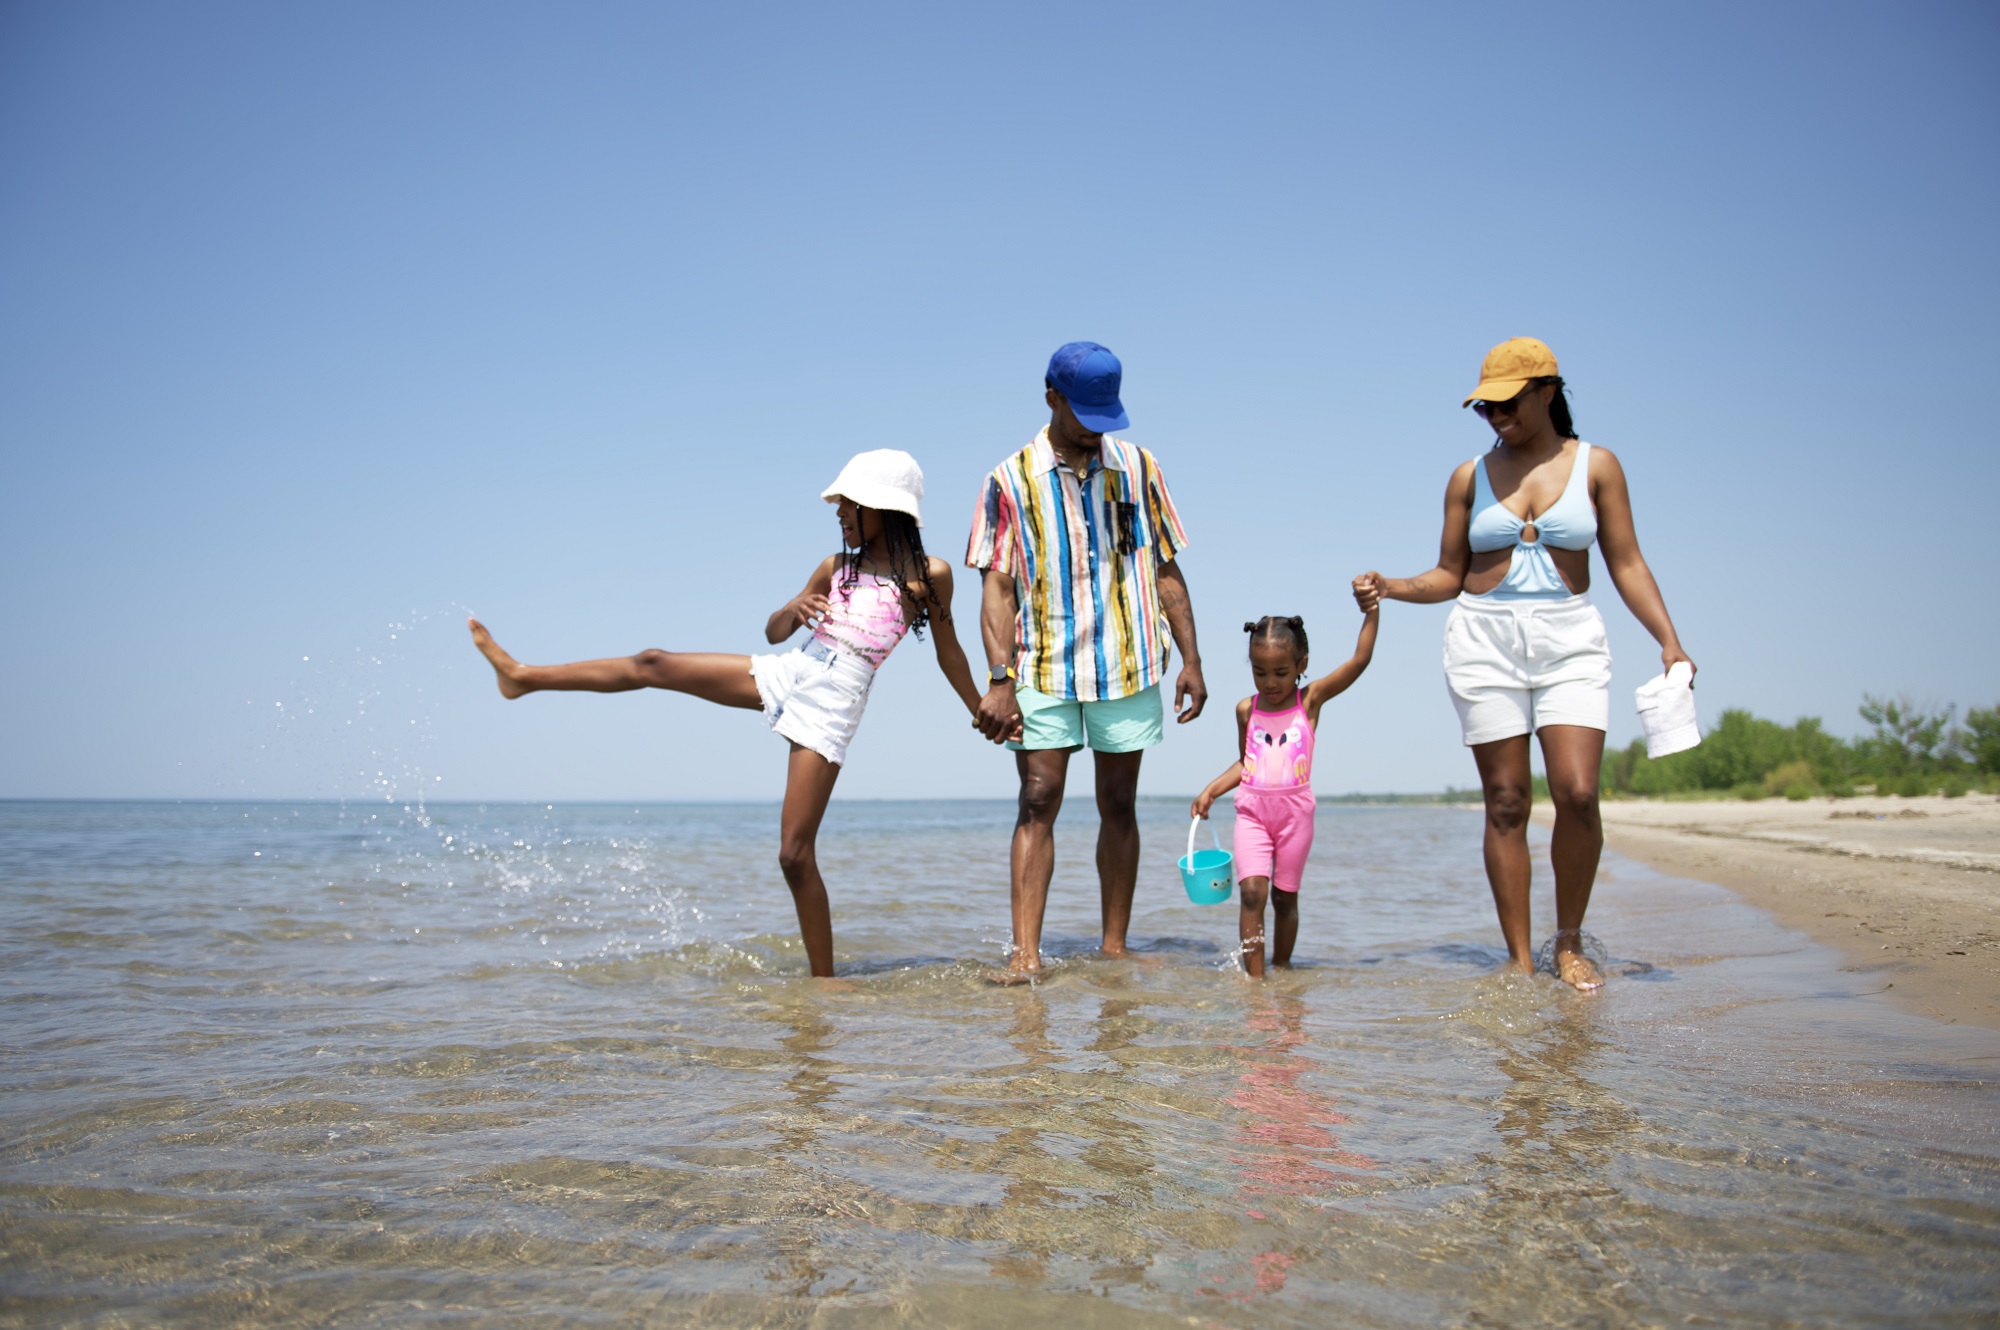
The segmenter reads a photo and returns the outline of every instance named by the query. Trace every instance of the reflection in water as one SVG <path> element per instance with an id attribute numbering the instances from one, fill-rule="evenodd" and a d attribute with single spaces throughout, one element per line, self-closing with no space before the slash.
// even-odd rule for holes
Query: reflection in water
<path id="1" fill-rule="evenodd" d="M 1376 1161 L 1342 1148 L 1331 1127 L 1348 1121 L 1331 1098 L 1300 1084 L 1314 1064 L 1300 1052 L 1308 1043 L 1306 1002 L 1297 996 L 1260 987 L 1251 997 L 1245 1025 L 1265 1039 L 1230 1049 L 1244 1065 L 1228 1104 L 1238 1110 L 1230 1161 L 1238 1173 L 1237 1196 L 1248 1234 L 1259 1234 L 1268 1223 L 1279 1234 L 1289 1229 L 1316 1239 L 1331 1216 L 1311 1203 L 1377 1166 Z M 1212 1275 L 1202 1292 L 1242 1300 L 1284 1290 L 1290 1268 L 1301 1258 L 1298 1240 L 1279 1240 L 1233 1269 Z"/>
<path id="2" fill-rule="evenodd" d="M 779 1198 L 785 1218 L 774 1224 L 773 1245 L 776 1262 L 766 1277 L 786 1295 L 804 1298 L 825 1287 L 833 1275 L 818 1230 L 825 1219 L 840 1217 L 856 1208 L 848 1193 L 859 1190 L 817 1166 L 813 1157 L 828 1119 L 827 1106 L 840 1089 L 830 1075 L 835 1065 L 820 1055 L 836 1043 L 837 1030 L 811 990 L 781 993 L 775 1003 L 754 1013 L 760 1019 L 775 1022 L 788 1031 L 776 1042 L 791 1056 L 790 1071 L 783 1082 L 790 1104 L 773 1106 L 762 1116 L 772 1125 L 774 1138 L 765 1186 Z"/>

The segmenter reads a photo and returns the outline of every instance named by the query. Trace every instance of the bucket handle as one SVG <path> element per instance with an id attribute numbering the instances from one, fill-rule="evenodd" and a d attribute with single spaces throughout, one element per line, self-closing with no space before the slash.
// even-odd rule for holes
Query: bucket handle
<path id="1" fill-rule="evenodd" d="M 1191 822 L 1185 857 L 1186 861 L 1191 862 L 1194 851 L 1194 843 L 1198 829 L 1203 819 L 1195 817 Z M 1219 839 L 1211 821 L 1211 833 L 1212 843 L 1216 849 L 1220 850 Z"/>

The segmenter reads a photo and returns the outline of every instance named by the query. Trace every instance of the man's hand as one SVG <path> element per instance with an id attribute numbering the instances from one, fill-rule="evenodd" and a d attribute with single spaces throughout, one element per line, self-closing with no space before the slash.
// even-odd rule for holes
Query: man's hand
<path id="1" fill-rule="evenodd" d="M 1185 724 L 1199 716 L 1204 708 L 1208 693 L 1199 663 L 1195 662 L 1184 665 L 1177 678 L 1175 693 L 1175 707 L 1178 723 Z"/>
<path id="2" fill-rule="evenodd" d="M 985 738 L 997 744 L 1019 739 L 1022 731 L 1022 717 L 1016 694 L 1016 687 L 1012 679 L 992 686 L 982 697 L 973 719 L 974 725 Z"/>

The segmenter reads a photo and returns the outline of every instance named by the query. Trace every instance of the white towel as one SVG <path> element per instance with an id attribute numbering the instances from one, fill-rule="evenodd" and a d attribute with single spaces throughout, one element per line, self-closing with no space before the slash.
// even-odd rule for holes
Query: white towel
<path id="1" fill-rule="evenodd" d="M 1636 705 L 1645 735 L 1649 758 L 1658 758 L 1693 748 L 1701 742 L 1692 690 L 1693 669 L 1686 661 L 1678 661 L 1665 673 L 1636 689 Z"/>

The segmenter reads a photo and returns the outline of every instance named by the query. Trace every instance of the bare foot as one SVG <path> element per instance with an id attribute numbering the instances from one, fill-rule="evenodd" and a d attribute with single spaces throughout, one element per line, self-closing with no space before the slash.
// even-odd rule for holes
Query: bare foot
<path id="1" fill-rule="evenodd" d="M 486 628 L 475 618 L 468 617 L 468 623 L 475 645 L 493 667 L 496 673 L 499 690 L 504 698 L 515 699 L 531 690 L 516 680 L 522 666 L 495 642 Z"/>
<path id="2" fill-rule="evenodd" d="M 987 983 L 1000 986 L 1016 986 L 1035 983 L 1043 974 L 1039 955 L 1028 957 L 1014 955 L 1005 967 L 989 967 L 982 972 L 982 977 Z"/>
<path id="3" fill-rule="evenodd" d="M 1557 951 L 1555 959 L 1557 972 L 1562 981 L 1582 992 L 1592 992 L 1602 987 L 1603 978 L 1596 965 L 1588 956 L 1579 951 Z"/>

